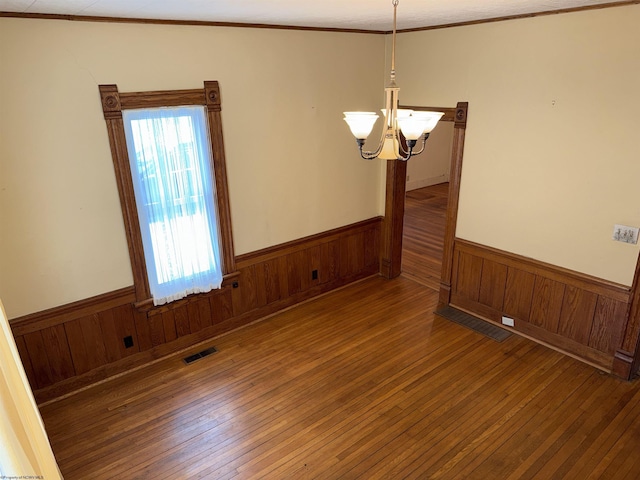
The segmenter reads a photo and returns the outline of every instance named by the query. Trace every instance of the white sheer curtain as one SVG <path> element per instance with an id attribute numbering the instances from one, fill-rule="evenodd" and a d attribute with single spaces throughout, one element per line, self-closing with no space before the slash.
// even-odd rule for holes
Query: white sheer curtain
<path id="1" fill-rule="evenodd" d="M 222 273 L 210 146 L 204 107 L 189 107 L 160 108 L 123 111 L 123 118 L 150 288 L 156 306 L 182 298 L 191 293 L 203 293 L 222 286 Z"/>
<path id="2" fill-rule="evenodd" d="M 53 454 L 36 404 L 22 365 L 1 301 L 0 302 L 0 478 L 43 478 L 47 480 L 53 480 L 62 478 Z"/>

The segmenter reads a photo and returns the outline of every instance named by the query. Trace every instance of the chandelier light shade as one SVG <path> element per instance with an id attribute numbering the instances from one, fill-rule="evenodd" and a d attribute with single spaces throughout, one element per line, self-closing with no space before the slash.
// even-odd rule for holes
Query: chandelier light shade
<path id="1" fill-rule="evenodd" d="M 365 140 L 371 132 L 375 123 L 379 116 L 373 112 L 344 112 L 345 119 L 353 135 L 358 139 Z"/>
<path id="2" fill-rule="evenodd" d="M 378 158 L 390 160 L 396 159 L 405 161 L 423 151 L 428 137 L 442 116 L 443 112 L 415 111 L 398 108 L 398 88 L 395 81 L 395 54 L 397 7 L 399 0 L 391 0 L 394 8 L 392 47 L 391 70 L 389 85 L 385 89 L 386 104 L 382 112 L 384 119 L 384 127 L 376 151 L 364 151 L 364 144 L 371 132 L 376 121 L 379 116 L 374 112 L 344 112 L 344 118 L 357 142 L 361 157 L 368 160 Z M 418 150 L 414 150 L 420 139 L 421 144 Z M 402 143 L 400 132 L 406 141 Z"/>

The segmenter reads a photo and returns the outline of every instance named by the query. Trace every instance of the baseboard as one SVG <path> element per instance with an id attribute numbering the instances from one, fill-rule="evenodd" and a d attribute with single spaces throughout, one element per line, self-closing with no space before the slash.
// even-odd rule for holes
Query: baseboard
<path id="1" fill-rule="evenodd" d="M 406 191 L 416 190 L 417 189 L 439 184 L 444 183 L 449 181 L 449 173 L 442 175 L 421 179 L 407 181 L 406 186 Z"/>

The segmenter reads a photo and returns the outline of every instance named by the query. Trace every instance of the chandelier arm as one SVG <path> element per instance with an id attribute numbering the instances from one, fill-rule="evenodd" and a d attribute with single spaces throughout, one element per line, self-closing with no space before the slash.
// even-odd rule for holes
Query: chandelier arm
<path id="1" fill-rule="evenodd" d="M 424 133 L 422 137 L 422 142 L 419 151 L 417 151 L 413 152 L 413 156 L 421 154 L 424 150 L 426 145 L 427 140 L 429 137 L 429 133 Z"/>
<path id="2" fill-rule="evenodd" d="M 362 159 L 368 160 L 372 160 L 378 158 L 379 154 L 381 153 L 384 142 L 384 136 L 383 136 L 378 147 L 375 151 L 364 151 L 363 149 L 365 141 L 364 139 L 357 139 L 360 154 Z"/>
<path id="3" fill-rule="evenodd" d="M 406 156 L 402 156 L 402 152 L 399 152 L 399 157 L 398 155 L 397 160 L 406 161 L 404 162 L 408 161 L 412 156 L 418 154 L 413 152 L 413 148 L 417 142 L 416 140 L 407 140 L 408 152 L 406 152 Z"/>
<path id="4" fill-rule="evenodd" d="M 407 154 L 407 150 L 404 148 L 403 143 L 404 142 L 399 141 L 398 144 L 399 149 L 399 153 L 406 155 Z M 406 140 L 405 141 L 406 143 Z"/>
<path id="5" fill-rule="evenodd" d="M 366 160 L 373 160 L 378 158 L 378 155 L 373 152 L 367 152 L 360 149 L 360 153 L 361 157 L 362 158 Z"/>
<path id="6" fill-rule="evenodd" d="M 412 152 L 412 148 L 410 147 L 408 153 L 407 151 L 406 156 L 403 156 L 400 152 L 397 158 L 397 160 L 404 161 L 404 162 L 408 161 L 411 157 L 415 155 L 416 154 Z"/>
<path id="7" fill-rule="evenodd" d="M 386 136 L 389 128 L 384 127 L 378 145 L 375 151 L 363 151 L 364 144 L 364 140 L 358 140 L 359 150 L 360 148 L 360 154 L 363 159 L 369 160 L 377 158 L 381 153 L 384 147 Z M 387 119 L 387 115 L 385 115 L 385 123 Z"/>

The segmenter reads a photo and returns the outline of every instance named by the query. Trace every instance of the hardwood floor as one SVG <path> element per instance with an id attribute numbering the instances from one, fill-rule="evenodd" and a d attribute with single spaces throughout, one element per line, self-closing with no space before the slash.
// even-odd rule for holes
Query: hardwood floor
<path id="1" fill-rule="evenodd" d="M 402 274 L 436 290 L 439 290 L 441 273 L 449 183 L 439 184 L 406 192 L 403 240 L 403 251 Z"/>
<path id="2" fill-rule="evenodd" d="M 228 334 L 192 350 L 41 407 L 47 431 L 65 479 L 255 479 L 537 479 L 640 478 L 640 384 L 623 382 L 552 350 L 515 335 L 500 343 L 432 314 L 437 302 L 437 292 L 403 276 L 390 281 L 378 277 L 370 278 Z M 220 351 L 186 366 L 180 358 L 213 345 Z"/>

